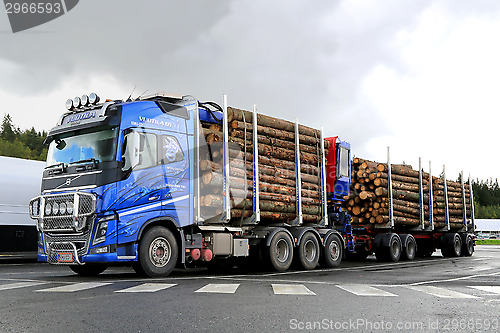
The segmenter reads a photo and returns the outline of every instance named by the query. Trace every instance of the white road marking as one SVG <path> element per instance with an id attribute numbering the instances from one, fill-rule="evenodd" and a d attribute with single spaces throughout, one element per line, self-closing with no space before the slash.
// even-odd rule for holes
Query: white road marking
<path id="1" fill-rule="evenodd" d="M 114 292 L 121 293 L 132 293 L 151 292 L 155 292 L 169 288 L 170 288 L 176 285 L 177 284 L 156 283 L 144 283 L 144 284 L 116 291 Z"/>
<path id="2" fill-rule="evenodd" d="M 478 297 L 471 295 L 458 292 L 443 288 L 432 286 L 408 286 L 407 288 L 418 291 L 426 293 L 437 297 L 446 298 L 478 298 Z"/>
<path id="3" fill-rule="evenodd" d="M 0 286 L 0 291 L 3 290 L 7 290 L 21 288 L 35 286 L 43 284 L 45 284 L 45 282 L 15 282 L 17 283 L 12 283 L 1 285 Z"/>
<path id="4" fill-rule="evenodd" d="M 479 277 L 484 277 L 500 275 L 500 272 L 493 272 L 495 273 L 482 274 L 478 274 L 460 277 L 438 280 L 434 280 L 418 282 L 407 285 L 408 286 L 416 286 L 426 284 L 439 283 L 456 281 L 463 280 L 471 279 Z"/>
<path id="5" fill-rule="evenodd" d="M 111 284 L 111 283 L 88 282 L 83 282 L 83 283 L 72 284 L 70 285 L 51 288 L 39 290 L 36 291 L 40 292 L 73 292 L 85 290 L 103 286 Z"/>
<path id="6" fill-rule="evenodd" d="M 205 286 L 195 291 L 195 292 L 206 293 L 220 293 L 231 294 L 235 293 L 240 284 L 209 284 Z"/>
<path id="7" fill-rule="evenodd" d="M 368 285 L 356 284 L 346 284 L 342 285 L 338 285 L 336 286 L 346 291 L 354 294 L 360 296 L 376 296 L 391 297 L 398 296 L 394 294 Z"/>
<path id="8" fill-rule="evenodd" d="M 316 294 L 303 285 L 289 284 L 272 284 L 272 289 L 273 287 L 274 294 L 281 295 L 316 295 Z"/>
<path id="9" fill-rule="evenodd" d="M 485 291 L 489 293 L 496 294 L 500 294 L 500 286 L 469 286 L 469 288 L 474 288 L 480 290 Z"/>

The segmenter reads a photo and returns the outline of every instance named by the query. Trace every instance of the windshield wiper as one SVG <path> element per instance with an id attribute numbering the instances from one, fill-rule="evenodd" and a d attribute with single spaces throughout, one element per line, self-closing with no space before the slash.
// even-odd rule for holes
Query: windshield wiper
<path id="1" fill-rule="evenodd" d="M 65 163 L 61 162 L 46 167 L 43 169 L 50 169 L 49 172 L 50 175 L 59 174 L 64 172 L 67 166 Z"/>
<path id="2" fill-rule="evenodd" d="M 69 165 L 74 164 L 83 164 L 76 167 L 76 171 L 83 171 L 87 170 L 96 169 L 97 167 L 97 165 L 100 161 L 93 158 L 88 158 L 90 159 L 86 159 L 73 162 L 69 163 Z"/>

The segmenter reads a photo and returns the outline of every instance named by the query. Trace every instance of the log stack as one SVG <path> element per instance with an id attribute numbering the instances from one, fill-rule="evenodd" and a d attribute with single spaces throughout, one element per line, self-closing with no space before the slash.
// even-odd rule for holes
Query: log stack
<path id="1" fill-rule="evenodd" d="M 263 222 L 289 221 L 296 218 L 295 123 L 260 114 L 257 114 L 257 119 L 260 204 L 261 218 Z M 241 219 L 253 215 L 253 112 L 228 107 L 230 189 L 231 215 L 233 222 L 238 223 Z M 222 186 L 223 182 L 223 139 L 222 126 L 218 124 L 201 123 L 206 145 L 202 150 L 200 165 L 201 177 L 201 205 L 202 215 L 207 218 L 219 215 L 223 208 Z M 321 220 L 321 199 L 319 171 L 320 155 L 320 131 L 299 124 L 299 145 L 301 164 L 302 205 L 304 222 L 317 222 Z M 330 143 L 325 140 L 325 148 Z"/>
<path id="2" fill-rule="evenodd" d="M 353 226 L 363 226 L 372 229 L 375 225 L 389 223 L 388 182 L 388 165 L 354 157 L 351 177 L 352 181 L 349 196 L 345 197 L 344 208 L 351 212 Z M 396 227 L 408 228 L 420 226 L 420 215 L 419 172 L 408 165 L 391 165 L 393 197 L 393 214 Z M 451 229 L 459 229 L 463 227 L 463 210 L 461 185 L 455 182 L 447 181 L 449 203 L 450 225 Z M 432 186 L 433 194 L 434 224 L 436 228 L 445 227 L 444 193 L 444 183 L 442 179 L 433 176 Z M 422 176 L 424 212 L 424 225 L 429 227 L 429 173 L 422 172 Z M 470 208 L 470 191 L 466 185 L 466 206 L 468 219 L 471 215 Z"/>

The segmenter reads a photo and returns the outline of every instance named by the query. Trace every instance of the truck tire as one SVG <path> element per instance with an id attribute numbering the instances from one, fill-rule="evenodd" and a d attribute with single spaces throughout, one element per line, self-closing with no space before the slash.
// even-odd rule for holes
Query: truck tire
<path id="1" fill-rule="evenodd" d="M 402 249 L 401 258 L 404 260 L 414 260 L 417 250 L 417 244 L 415 238 L 410 234 L 401 234 L 403 235 L 399 235 L 401 239 Z"/>
<path id="2" fill-rule="evenodd" d="M 306 232 L 302 237 L 300 241 L 299 246 L 296 248 L 297 254 L 296 258 L 300 267 L 307 270 L 311 270 L 315 268 L 319 261 L 320 253 L 320 249 L 318 240 L 315 235 L 311 232 Z"/>
<path id="3" fill-rule="evenodd" d="M 474 241 L 471 235 L 466 233 L 462 233 L 464 234 L 461 234 L 462 246 L 462 255 L 468 257 L 468 256 L 472 256 L 474 252 Z"/>
<path id="4" fill-rule="evenodd" d="M 81 276 L 92 277 L 97 276 L 106 270 L 107 266 L 106 264 L 100 264 L 88 263 L 84 265 L 73 265 L 69 266 L 71 270 Z"/>
<path id="5" fill-rule="evenodd" d="M 380 244 L 379 244 L 375 250 L 375 254 L 378 261 L 387 261 L 398 262 L 401 256 L 402 249 L 401 240 L 398 234 L 392 233 L 384 234 Z"/>
<path id="6" fill-rule="evenodd" d="M 443 257 L 457 257 L 461 256 L 462 250 L 462 240 L 459 234 L 455 233 L 447 233 L 442 236 L 441 249 L 441 250 Z"/>
<path id="7" fill-rule="evenodd" d="M 174 235 L 168 228 L 157 226 L 148 230 L 144 235 L 139 245 L 139 262 L 133 268 L 139 273 L 143 273 L 150 277 L 167 277 L 172 271 L 176 264 L 178 256 L 178 246 Z"/>
<path id="8" fill-rule="evenodd" d="M 263 250 L 263 257 L 268 257 L 265 258 L 274 270 L 281 272 L 288 270 L 292 262 L 293 258 L 293 245 L 292 240 L 288 233 L 281 231 L 275 234 L 271 240 L 269 247 Z"/>
<path id="9" fill-rule="evenodd" d="M 327 239 L 324 246 L 322 255 L 320 259 L 321 261 L 321 265 L 326 267 L 331 268 L 339 266 L 342 260 L 343 256 L 343 245 L 339 237 L 335 234 L 331 234 Z"/>

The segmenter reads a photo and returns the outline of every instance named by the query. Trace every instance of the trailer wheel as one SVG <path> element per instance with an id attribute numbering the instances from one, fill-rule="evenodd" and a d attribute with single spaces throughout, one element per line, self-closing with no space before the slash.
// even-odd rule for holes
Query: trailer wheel
<path id="1" fill-rule="evenodd" d="M 461 256 L 462 248 L 462 240 L 459 234 L 455 233 L 448 233 L 443 235 L 442 239 L 441 250 L 443 256 L 446 257 L 457 257 Z"/>
<path id="2" fill-rule="evenodd" d="M 320 254 L 320 249 L 318 240 L 314 234 L 310 232 L 306 232 L 302 237 L 298 247 L 297 248 L 297 257 L 298 263 L 301 268 L 308 270 L 314 269 L 317 265 L 319 260 Z"/>
<path id="3" fill-rule="evenodd" d="M 326 239 L 325 245 L 323 249 L 323 253 L 321 257 L 321 265 L 331 268 L 339 266 L 342 260 L 343 254 L 343 246 L 341 241 L 337 234 L 332 234 Z"/>
<path id="4" fill-rule="evenodd" d="M 281 272 L 286 271 L 290 266 L 292 262 L 293 256 L 293 245 L 292 240 L 288 233 L 281 231 L 275 234 L 271 240 L 269 248 L 265 249 L 264 252 L 267 256 L 271 265 L 276 271 Z"/>
<path id="5" fill-rule="evenodd" d="M 147 231 L 141 241 L 139 247 L 139 262 L 133 268 L 140 273 L 144 272 L 148 277 L 165 277 L 169 275 L 174 268 L 177 261 L 178 253 L 178 248 L 176 239 L 172 232 L 166 228 L 160 226 L 156 226 Z"/>
<path id="6" fill-rule="evenodd" d="M 472 256 L 474 252 L 474 241 L 471 235 L 464 233 L 462 235 L 461 233 L 462 247 L 462 255 L 465 256 Z"/>
<path id="7" fill-rule="evenodd" d="M 415 238 L 410 234 L 404 234 L 400 235 L 402 246 L 402 259 L 407 260 L 414 260 L 417 250 L 417 244 Z"/>
<path id="8" fill-rule="evenodd" d="M 387 234 L 383 235 L 382 243 L 378 245 L 376 251 L 375 249 L 375 254 L 378 261 L 387 261 L 398 262 L 401 256 L 402 248 L 401 244 L 401 240 L 398 234 L 392 233 Z"/>
<path id="9" fill-rule="evenodd" d="M 88 263 L 84 265 L 73 265 L 69 266 L 71 270 L 81 276 L 92 277 L 97 276 L 106 270 L 107 266 L 106 264 L 93 264 Z"/>

